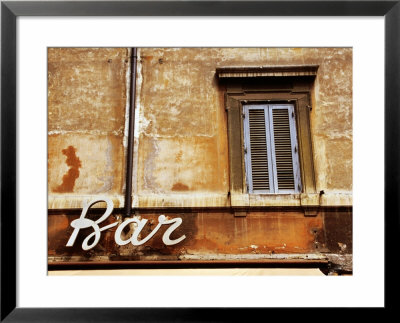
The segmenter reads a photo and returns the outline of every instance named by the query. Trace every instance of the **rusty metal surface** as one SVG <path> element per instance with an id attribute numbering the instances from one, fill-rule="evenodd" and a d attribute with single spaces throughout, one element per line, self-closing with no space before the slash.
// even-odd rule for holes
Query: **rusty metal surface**
<path id="1" fill-rule="evenodd" d="M 351 254 L 353 251 L 353 244 L 352 211 L 344 212 L 327 211 L 323 212 L 324 224 L 324 228 L 326 243 L 326 247 L 332 252 L 340 254 Z"/>
<path id="2" fill-rule="evenodd" d="M 89 229 L 81 230 L 73 247 L 65 246 L 72 232 L 71 221 L 79 217 L 79 214 L 49 214 L 48 221 L 48 253 L 50 261 L 78 261 L 161 260 L 229 260 L 252 260 L 256 261 L 265 259 L 264 255 L 270 255 L 269 259 L 273 259 L 274 255 L 283 254 L 310 254 L 319 252 L 318 247 L 324 243 L 316 240 L 316 235 L 323 236 L 323 219 L 321 215 L 314 217 L 305 217 L 303 212 L 253 212 L 244 217 L 234 217 L 232 212 L 163 213 L 169 218 L 179 217 L 183 220 L 182 224 L 170 235 L 173 240 L 185 234 L 186 239 L 176 245 L 168 246 L 163 243 L 161 238 L 167 228 L 161 228 L 146 244 L 139 246 L 130 245 L 118 246 L 114 240 L 115 227 L 104 231 L 98 245 L 91 250 L 86 251 L 82 250 L 82 240 L 93 231 Z M 146 212 L 140 212 L 138 216 L 149 220 L 141 234 L 145 238 L 157 224 L 160 213 Z M 121 216 L 113 213 L 103 225 L 121 220 Z M 87 216 L 93 220 L 99 217 L 98 213 Z M 126 240 L 132 233 L 133 229 L 124 233 Z M 274 257 L 279 261 L 285 258 Z M 232 255 L 228 259 L 225 255 Z"/>

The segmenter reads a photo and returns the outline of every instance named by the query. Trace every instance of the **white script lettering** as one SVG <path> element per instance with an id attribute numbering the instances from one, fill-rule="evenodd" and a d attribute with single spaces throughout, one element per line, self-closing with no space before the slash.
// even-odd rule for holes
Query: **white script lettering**
<path id="1" fill-rule="evenodd" d="M 74 244 L 79 232 L 81 229 L 92 228 L 93 232 L 86 237 L 82 244 L 82 250 L 89 250 L 96 246 L 99 241 L 101 236 L 101 232 L 118 225 L 118 221 L 100 228 L 99 224 L 104 221 L 109 217 L 113 210 L 114 205 L 111 199 L 107 197 L 100 197 L 84 204 L 80 218 L 72 221 L 71 225 L 74 229 L 66 245 L 68 247 L 72 247 Z M 171 234 L 182 222 L 182 218 L 166 219 L 165 215 L 161 215 L 157 218 L 159 223 L 157 225 L 148 236 L 139 241 L 138 238 L 140 233 L 148 221 L 147 219 L 128 218 L 117 227 L 114 238 L 116 243 L 121 246 L 130 243 L 135 246 L 138 246 L 143 244 L 150 240 L 156 233 L 162 225 L 172 224 L 165 232 L 162 238 L 163 243 L 166 245 L 173 245 L 179 243 L 187 237 L 184 235 L 177 239 L 173 240 L 169 239 Z M 107 207 L 105 212 L 99 219 L 95 221 L 85 218 L 86 215 L 90 207 L 97 203 L 103 201 L 106 203 Z M 130 239 L 122 240 L 121 235 L 125 227 L 132 223 L 136 224 L 134 231 Z M 89 241 L 94 237 L 93 242 L 89 245 Z"/>

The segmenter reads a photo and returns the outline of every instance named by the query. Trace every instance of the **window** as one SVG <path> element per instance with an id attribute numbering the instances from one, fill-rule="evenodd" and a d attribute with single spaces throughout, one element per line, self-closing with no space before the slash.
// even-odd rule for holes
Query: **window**
<path id="1" fill-rule="evenodd" d="M 244 115 L 244 143 L 245 163 L 247 191 L 250 193 L 296 193 L 301 192 L 301 182 L 298 155 L 298 146 L 297 142 L 295 114 L 293 105 L 283 104 L 264 104 L 254 105 L 243 105 Z"/>
<path id="2" fill-rule="evenodd" d="M 303 193 L 312 194 L 316 192 L 310 124 L 311 96 L 314 81 L 318 68 L 317 64 L 300 66 L 238 67 L 217 68 L 217 75 L 220 85 L 225 93 L 225 107 L 227 112 L 230 173 L 230 190 L 231 196 L 245 194 L 294 194 Z M 238 201 L 246 201 L 240 197 Z"/>

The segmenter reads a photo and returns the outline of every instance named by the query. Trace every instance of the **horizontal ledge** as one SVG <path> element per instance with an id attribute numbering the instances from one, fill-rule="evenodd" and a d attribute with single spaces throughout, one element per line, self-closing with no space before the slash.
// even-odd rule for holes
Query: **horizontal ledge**
<path id="1" fill-rule="evenodd" d="M 228 260 L 202 261 L 198 260 L 174 261 L 165 261 L 161 260 L 157 261 L 119 261 L 97 262 L 49 262 L 48 266 L 48 270 L 59 270 L 82 269 L 91 269 L 89 270 L 105 268 L 109 269 L 126 268 L 151 268 L 155 269 L 180 268 L 245 268 L 249 267 L 262 268 L 274 267 L 277 268 L 313 268 L 322 266 L 326 266 L 329 262 L 327 259 L 311 260 L 297 259 L 299 260 L 278 260 L 270 259 L 268 260 L 245 260 L 240 261 Z"/>
<path id="2" fill-rule="evenodd" d="M 135 195 L 133 197 L 132 209 L 158 209 L 162 210 L 179 209 L 227 209 L 241 207 L 249 208 L 249 209 L 282 207 L 295 208 L 299 208 L 307 206 L 332 207 L 352 207 L 352 194 L 348 193 L 326 193 L 319 198 L 319 194 L 256 194 L 232 193 L 229 198 L 227 193 L 188 193 L 184 194 L 161 194 Z M 50 195 L 48 198 L 48 210 L 77 209 L 82 209 L 84 202 L 101 197 L 101 195 Z M 105 195 L 113 201 L 115 209 L 124 207 L 124 200 L 123 196 L 117 195 Z M 92 208 L 104 208 L 106 203 L 97 203 Z"/>
<path id="3" fill-rule="evenodd" d="M 113 263 L 125 263 L 129 262 L 134 263 L 150 264 L 157 263 L 187 263 L 216 262 L 233 262 L 235 263 L 244 261 L 247 262 L 253 262 L 296 261 L 327 261 L 328 257 L 324 254 L 320 253 L 282 253 L 260 254 L 247 253 L 239 254 L 235 253 L 225 254 L 207 254 L 198 253 L 194 254 L 188 254 L 169 256 L 161 256 L 157 259 L 152 256 L 143 256 L 142 259 L 132 260 L 128 258 L 131 256 L 122 256 L 124 260 L 113 260 L 106 256 L 100 256 L 100 260 L 92 261 L 82 261 L 87 264 L 108 262 Z M 82 263 L 80 256 L 69 258 L 69 261 L 62 260 L 58 261 L 56 256 L 49 256 L 48 259 L 50 263 L 53 258 L 53 263 Z"/>
<path id="4" fill-rule="evenodd" d="M 122 208 L 124 205 L 124 197 L 121 195 L 92 194 L 83 195 L 64 194 L 57 195 L 49 195 L 47 203 L 49 210 L 72 209 L 82 209 L 85 202 L 97 199 L 101 200 L 102 197 L 108 197 L 113 203 L 115 208 Z M 92 208 L 97 209 L 105 208 L 106 206 L 105 202 L 100 202 L 93 205 Z"/>
<path id="5" fill-rule="evenodd" d="M 295 212 L 304 213 L 304 207 L 298 206 L 290 206 L 286 207 L 278 206 L 252 206 L 250 207 L 162 207 L 138 207 L 132 209 L 132 216 L 136 212 L 141 213 L 144 215 L 151 213 L 162 213 L 166 214 L 173 213 L 205 213 L 203 214 L 212 213 L 229 213 L 233 216 L 235 211 L 237 210 L 246 212 L 247 217 L 251 216 L 251 212 L 267 212 L 271 213 L 278 212 Z M 82 208 L 67 208 L 63 209 L 48 209 L 48 216 L 61 215 L 73 216 L 81 214 Z M 318 210 L 320 212 L 329 212 L 352 211 L 352 206 L 320 206 Z M 124 214 L 125 209 L 121 208 L 114 208 L 113 215 Z M 92 212 L 103 213 L 105 208 L 96 208 Z"/>

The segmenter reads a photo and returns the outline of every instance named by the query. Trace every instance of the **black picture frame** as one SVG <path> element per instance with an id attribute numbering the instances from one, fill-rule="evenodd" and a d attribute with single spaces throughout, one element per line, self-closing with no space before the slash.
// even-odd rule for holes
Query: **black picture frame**
<path id="1" fill-rule="evenodd" d="M 220 308 L 209 309 L 183 308 L 120 308 L 17 308 L 16 303 L 17 296 L 16 233 L 16 165 L 17 161 L 16 150 L 16 34 L 16 20 L 18 16 L 384 16 L 385 22 L 385 157 L 385 199 L 385 309 L 390 310 L 397 306 L 391 290 L 398 286 L 399 280 L 394 261 L 398 252 L 396 242 L 399 232 L 399 185 L 400 175 L 399 158 L 400 152 L 399 141 L 400 133 L 398 124 L 400 120 L 400 1 L 382 1 L 100 1 L 75 1 L 71 2 L 47 1 L 2 1 L 1 6 L 1 321 L 10 322 L 81 322 L 89 321 L 104 322 L 161 322 L 172 321 L 176 322 L 205 321 L 221 322 L 226 321 L 232 322 L 244 317 L 250 318 L 261 314 L 266 309 Z M 374 261 L 373 254 L 370 261 Z"/>

